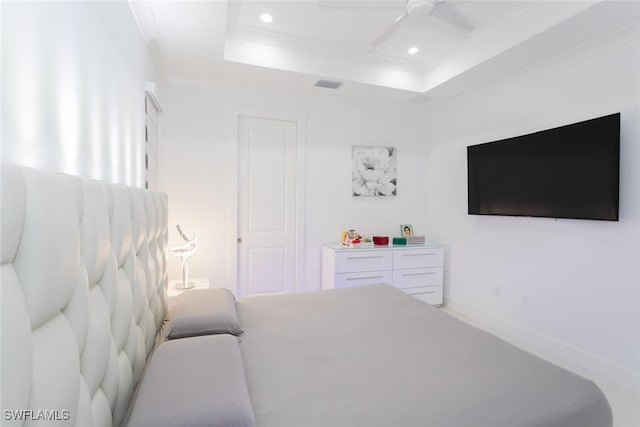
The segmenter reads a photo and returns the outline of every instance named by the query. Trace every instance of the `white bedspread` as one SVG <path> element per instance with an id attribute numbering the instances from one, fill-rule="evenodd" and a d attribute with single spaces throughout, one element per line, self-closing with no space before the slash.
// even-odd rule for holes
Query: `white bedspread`
<path id="1" fill-rule="evenodd" d="M 410 427 L 414 426 L 471 427 L 514 427 L 518 426 L 591 427 L 611 426 L 611 410 L 603 394 L 593 383 L 517 348 L 487 333 L 472 327 L 385 284 L 300 294 L 244 298 L 237 301 L 239 320 L 245 332 L 240 340 L 250 394 L 258 427 Z"/>

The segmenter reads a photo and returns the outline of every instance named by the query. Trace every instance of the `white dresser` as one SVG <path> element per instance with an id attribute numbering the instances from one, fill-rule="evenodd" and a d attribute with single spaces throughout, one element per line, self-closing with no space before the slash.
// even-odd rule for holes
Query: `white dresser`
<path id="1" fill-rule="evenodd" d="M 339 243 L 323 244 L 322 251 L 322 289 L 339 288 L 378 283 L 386 283 L 391 285 L 419 298 L 432 305 L 441 305 L 443 301 L 443 279 L 444 249 L 442 245 L 436 244 L 401 246 L 384 246 L 369 248 L 343 248 Z"/>

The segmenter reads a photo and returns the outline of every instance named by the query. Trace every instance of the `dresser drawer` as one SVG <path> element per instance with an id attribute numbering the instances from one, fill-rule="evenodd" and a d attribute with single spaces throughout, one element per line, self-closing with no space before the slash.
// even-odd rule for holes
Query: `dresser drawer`
<path id="1" fill-rule="evenodd" d="M 335 288 L 341 288 L 372 284 L 380 284 L 378 283 L 392 284 L 392 271 L 377 271 L 375 272 L 340 273 L 335 275 Z"/>
<path id="2" fill-rule="evenodd" d="M 405 249 L 394 251 L 393 256 L 393 269 L 419 268 L 443 266 L 443 248 L 420 248 L 418 249 Z"/>
<path id="3" fill-rule="evenodd" d="M 336 253 L 335 258 L 335 272 L 339 273 L 358 272 L 373 271 L 392 270 L 392 251 L 382 250 L 376 250 L 374 251 L 347 251 Z"/>
<path id="4" fill-rule="evenodd" d="M 443 304 L 443 288 L 440 286 L 435 286 L 431 287 L 416 288 L 406 289 L 405 292 L 429 304 L 434 305 L 439 305 Z"/>
<path id="5" fill-rule="evenodd" d="M 443 284 L 443 267 L 433 267 L 431 268 L 407 269 L 393 271 L 393 286 L 397 288 L 404 289 L 425 286 L 438 286 Z"/>

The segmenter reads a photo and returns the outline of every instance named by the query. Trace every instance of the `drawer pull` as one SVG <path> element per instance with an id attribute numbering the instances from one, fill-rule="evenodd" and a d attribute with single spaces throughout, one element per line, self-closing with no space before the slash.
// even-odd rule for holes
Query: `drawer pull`
<path id="1" fill-rule="evenodd" d="M 402 254 L 403 256 L 408 257 L 425 256 L 429 256 L 436 255 L 436 253 L 417 253 L 413 254 Z"/>
<path id="2" fill-rule="evenodd" d="M 371 259 L 380 258 L 384 258 L 384 256 L 378 255 L 373 255 L 371 256 L 357 256 L 345 257 L 348 259 Z"/>
<path id="3" fill-rule="evenodd" d="M 407 273 L 403 274 L 403 277 L 419 276 L 432 275 L 436 274 L 437 273 L 433 271 L 429 272 L 411 273 Z"/>
<path id="4" fill-rule="evenodd" d="M 365 277 L 360 277 L 346 278 L 347 281 L 363 280 L 376 279 L 382 279 L 385 277 L 383 276 L 367 276 Z"/>

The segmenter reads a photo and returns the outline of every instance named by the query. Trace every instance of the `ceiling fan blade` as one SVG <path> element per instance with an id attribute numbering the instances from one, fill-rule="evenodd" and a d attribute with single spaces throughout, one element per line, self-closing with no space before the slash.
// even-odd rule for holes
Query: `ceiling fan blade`
<path id="1" fill-rule="evenodd" d="M 404 6 L 404 2 L 400 0 L 370 0 L 372 1 L 364 0 L 317 0 L 318 9 L 341 9 L 346 10 L 350 9 L 357 10 L 398 10 Z"/>
<path id="2" fill-rule="evenodd" d="M 390 25 L 380 34 L 374 39 L 370 43 L 370 47 L 378 47 L 385 43 L 399 28 L 402 22 L 407 18 L 408 14 L 407 11 L 396 18 L 394 22 Z"/>
<path id="3" fill-rule="evenodd" d="M 431 15 L 433 17 L 453 27 L 458 31 L 466 34 L 472 32 L 475 28 L 465 17 L 461 15 L 454 4 L 450 1 L 442 1 L 437 3 L 437 4 Z"/>

